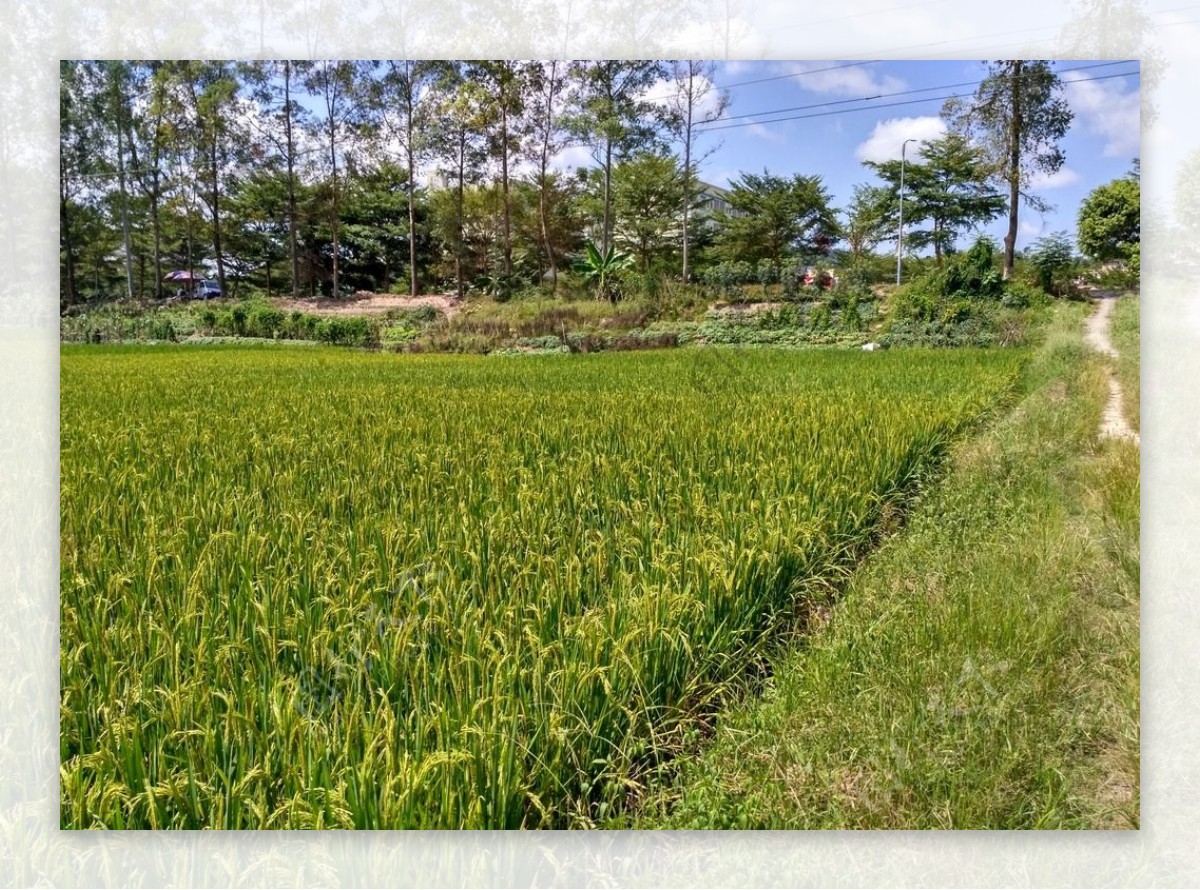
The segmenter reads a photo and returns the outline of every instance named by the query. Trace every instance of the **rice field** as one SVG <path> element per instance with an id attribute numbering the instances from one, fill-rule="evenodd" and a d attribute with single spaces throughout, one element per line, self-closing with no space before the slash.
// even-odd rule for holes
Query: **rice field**
<path id="1" fill-rule="evenodd" d="M 61 364 L 61 826 L 65 828 L 526 828 L 592 826 L 632 799 L 650 769 L 749 666 L 807 598 L 820 597 L 860 553 L 890 503 L 907 492 L 953 436 L 1012 390 L 1023 356 L 1013 351 L 775 352 L 708 349 L 517 358 L 381 355 L 318 348 L 64 347 Z"/>

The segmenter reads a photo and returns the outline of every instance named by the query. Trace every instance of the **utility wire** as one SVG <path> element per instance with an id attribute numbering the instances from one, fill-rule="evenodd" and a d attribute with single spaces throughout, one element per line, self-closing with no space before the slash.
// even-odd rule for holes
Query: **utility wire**
<path id="1" fill-rule="evenodd" d="M 929 87 L 852 98 L 811 104 L 759 111 L 737 115 L 724 116 L 713 123 L 735 120 L 764 115 L 773 115 L 787 112 L 878 99 L 977 85 L 983 82 L 982 79 L 964 82 L 937 85 Z M 1059 70 L 1057 74 L 1130 63 L 1137 60 L 1119 60 L 1079 66 Z M 696 124 L 701 127 L 709 125 L 703 124 Z"/>
<path id="2" fill-rule="evenodd" d="M 763 126 L 769 124 L 795 120 L 843 114 L 862 111 L 904 106 L 928 102 L 967 97 L 971 93 L 957 93 L 947 95 L 860 107 L 778 118 L 764 121 L 751 121 L 714 127 L 705 128 L 703 132 L 737 128 L 756 125 Z M 1078 83 L 1096 81 L 1119 77 L 1138 76 L 1140 72 L 1134 71 L 1093 77 L 1073 79 L 1070 83 Z"/>

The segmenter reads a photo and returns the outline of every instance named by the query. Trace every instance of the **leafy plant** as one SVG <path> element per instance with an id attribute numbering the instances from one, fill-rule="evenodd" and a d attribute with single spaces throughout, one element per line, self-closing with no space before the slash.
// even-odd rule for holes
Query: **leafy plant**
<path id="1" fill-rule="evenodd" d="M 631 268 L 633 261 L 631 254 L 616 251 L 615 246 L 611 245 L 604 251 L 590 240 L 585 246 L 585 253 L 576 264 L 575 269 L 582 277 L 584 284 L 594 285 L 596 299 L 607 299 L 611 302 L 616 302 L 620 297 L 619 289 L 615 287 L 617 275 L 624 270 Z"/>

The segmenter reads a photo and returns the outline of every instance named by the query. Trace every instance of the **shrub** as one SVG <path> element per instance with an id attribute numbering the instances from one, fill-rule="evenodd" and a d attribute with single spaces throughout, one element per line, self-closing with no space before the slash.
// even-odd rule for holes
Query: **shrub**
<path id="1" fill-rule="evenodd" d="M 1026 258 L 1032 272 L 1034 283 L 1048 294 L 1061 297 L 1072 295 L 1076 288 L 1074 282 L 1078 274 L 1079 263 L 1073 252 L 1072 246 L 1066 232 L 1057 232 L 1037 239 L 1026 253 Z"/>
<path id="2" fill-rule="evenodd" d="M 280 310 L 268 304 L 257 304 L 250 309 L 247 315 L 245 326 L 248 336 L 267 338 L 277 337 L 284 324 L 285 314 Z"/>
<path id="3" fill-rule="evenodd" d="M 246 325 L 248 314 L 246 307 L 240 303 L 231 308 L 229 315 L 230 326 L 235 336 L 246 336 Z"/>
<path id="4" fill-rule="evenodd" d="M 361 317 L 333 317 L 321 320 L 316 329 L 316 336 L 318 340 L 336 345 L 355 346 L 370 346 L 379 344 L 379 331 L 372 319 Z"/>

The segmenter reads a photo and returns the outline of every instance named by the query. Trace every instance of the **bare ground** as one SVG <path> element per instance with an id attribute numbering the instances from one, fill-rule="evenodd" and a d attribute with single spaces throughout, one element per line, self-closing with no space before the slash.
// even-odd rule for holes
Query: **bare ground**
<path id="1" fill-rule="evenodd" d="M 1112 358 L 1119 356 L 1109 337 L 1112 310 L 1116 296 L 1115 292 L 1095 291 L 1096 310 L 1087 317 L 1085 324 L 1085 340 L 1095 350 Z M 1120 438 L 1129 439 L 1140 446 L 1140 434 L 1129 426 L 1124 413 L 1124 399 L 1120 385 L 1110 367 L 1108 371 L 1110 395 L 1102 416 L 1100 434 L 1102 438 Z"/>
<path id="2" fill-rule="evenodd" d="M 408 310 L 430 306 L 451 319 L 461 308 L 461 301 L 453 294 L 430 294 L 415 297 L 359 291 L 353 295 L 336 299 L 325 297 L 295 299 L 285 298 L 278 299 L 274 302 L 279 308 L 290 311 L 296 310 L 318 315 L 334 316 L 381 315 L 393 309 Z"/>

